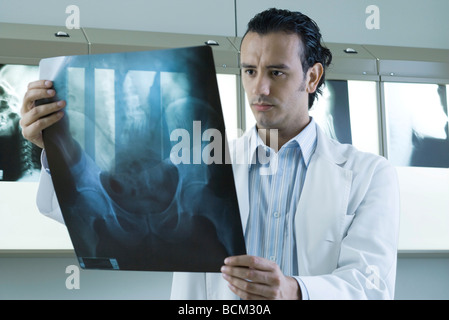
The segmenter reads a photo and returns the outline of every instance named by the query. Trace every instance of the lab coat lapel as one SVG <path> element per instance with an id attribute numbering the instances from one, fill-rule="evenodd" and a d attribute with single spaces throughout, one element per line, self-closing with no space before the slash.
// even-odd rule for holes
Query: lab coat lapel
<path id="1" fill-rule="evenodd" d="M 317 147 L 308 167 L 306 178 L 298 205 L 295 220 L 296 237 L 298 257 L 298 263 L 300 274 L 309 274 L 308 270 L 314 265 L 321 263 L 325 260 L 334 261 L 338 254 L 337 246 L 341 238 L 341 232 L 348 204 L 352 181 L 352 171 L 345 169 L 343 166 L 347 159 L 342 153 L 340 145 L 333 142 L 317 126 Z M 247 149 L 250 143 L 250 137 L 247 133 L 229 148 L 233 157 L 233 168 L 243 230 L 245 231 L 249 215 L 249 199 L 248 180 L 249 174 L 248 159 L 238 158 L 247 154 Z M 325 263 L 319 268 L 326 269 L 330 266 Z"/>
<path id="2" fill-rule="evenodd" d="M 352 181 L 352 171 L 342 168 L 347 159 L 341 152 L 340 147 L 325 136 L 321 129 L 317 128 L 317 148 L 310 162 L 295 218 L 295 225 L 299 273 L 306 276 L 312 272 L 328 272 L 337 266 L 339 243 L 341 239 L 341 232 L 347 210 Z"/>
<path id="3" fill-rule="evenodd" d="M 240 213 L 243 231 L 245 232 L 249 214 L 249 207 L 248 174 L 248 166 L 240 164 L 234 166 L 234 175 L 235 179 L 237 196 L 239 204 Z"/>
<path id="4" fill-rule="evenodd" d="M 231 142 L 230 145 L 230 155 L 232 162 L 236 191 L 239 204 L 240 213 L 243 231 L 245 232 L 249 214 L 249 189 L 248 191 L 249 184 L 248 180 L 250 159 L 249 158 L 248 149 L 251 142 L 251 130 L 249 130 L 240 138 Z"/>

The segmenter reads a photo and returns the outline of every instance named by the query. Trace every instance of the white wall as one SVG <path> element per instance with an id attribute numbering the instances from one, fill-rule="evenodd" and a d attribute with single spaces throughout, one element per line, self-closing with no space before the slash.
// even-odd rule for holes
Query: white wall
<path id="1" fill-rule="evenodd" d="M 406 258 L 401 258 L 398 260 L 395 295 L 395 300 L 449 300 L 449 258 L 445 257 L 419 258 L 421 257 L 410 257 Z"/>
<path id="2" fill-rule="evenodd" d="M 79 288 L 70 288 L 77 282 L 72 282 L 74 272 L 65 268 L 69 266 L 78 266 L 77 260 L 73 257 L 54 258 L 48 257 L 44 258 L 20 257 L 0 257 L 0 300 L 37 300 L 51 300 L 94 299 L 140 299 L 165 300 L 170 298 L 171 283 L 172 273 L 162 272 L 118 271 L 79 270 Z M 69 283 L 68 288 L 65 282 Z"/>
<path id="3" fill-rule="evenodd" d="M 77 5 L 80 10 L 80 23 L 82 27 L 89 27 L 199 34 L 222 35 L 226 36 L 243 35 L 248 20 L 256 13 L 272 6 L 301 11 L 313 18 L 321 28 L 325 41 L 330 42 L 420 47 L 449 49 L 449 37 L 446 32 L 449 28 L 449 21 L 446 16 L 449 11 L 449 0 L 396 0 L 392 1 L 378 0 L 257 0 L 225 0 L 166 0 L 162 1 L 150 0 L 97 0 L 93 1 L 85 0 L 0 0 L 0 22 L 39 24 L 64 26 L 67 17 L 66 8 L 70 5 Z M 371 15 L 366 13 L 366 8 L 370 5 L 375 5 L 379 8 L 380 28 L 370 30 L 366 28 L 365 21 Z"/>
<path id="4" fill-rule="evenodd" d="M 149 0 L 131 0 L 127 1 L 113 0 L 97 0 L 93 1 L 87 0 L 42 0 L 38 1 L 28 0 L 0 0 L 0 22 L 20 23 L 64 26 L 67 18 L 66 9 L 68 5 L 78 5 L 80 12 L 80 23 L 81 27 L 167 32 L 196 34 L 235 35 L 234 1 L 208 0 L 167 0 L 161 1 Z"/>
<path id="5" fill-rule="evenodd" d="M 0 257 L 0 300 L 21 299 L 33 300 L 60 299 L 66 300 L 85 299 L 152 299 L 156 300 L 169 299 L 170 294 L 172 274 L 161 272 L 108 271 L 80 270 L 80 276 L 79 289 L 67 289 L 66 282 L 71 273 L 66 273 L 67 266 L 77 265 L 76 259 L 68 257 L 62 258 L 46 258 Z M 428 259 L 418 258 L 400 258 L 398 263 L 395 298 L 397 300 L 449 300 L 449 258 L 437 258 Z"/>
<path id="6" fill-rule="evenodd" d="M 325 41 L 329 42 L 416 47 L 441 48 L 449 49 L 449 36 L 443 30 L 449 30 L 449 20 L 445 17 L 449 9 L 449 1 L 441 0 L 396 0 L 392 1 L 372 0 L 316 0 L 312 1 L 302 0 L 260 0 L 256 1 L 246 0 L 237 0 L 238 34 L 242 35 L 246 27 L 246 22 L 256 13 L 268 7 L 274 6 L 303 12 L 316 21 L 322 32 Z M 366 13 L 366 8 L 371 5 L 376 5 L 379 9 L 380 29 L 366 29 L 365 22 L 370 15 Z"/>

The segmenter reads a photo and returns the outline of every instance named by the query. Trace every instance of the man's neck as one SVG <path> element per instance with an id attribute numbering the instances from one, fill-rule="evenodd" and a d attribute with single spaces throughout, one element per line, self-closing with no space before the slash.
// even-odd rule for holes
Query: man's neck
<path id="1" fill-rule="evenodd" d="M 298 127 L 291 130 L 269 129 L 264 129 L 260 130 L 256 124 L 257 131 L 262 141 L 269 147 L 276 151 L 276 152 L 285 144 L 300 133 L 304 128 L 308 126 L 312 119 L 309 117 L 307 122 L 303 125 Z"/>

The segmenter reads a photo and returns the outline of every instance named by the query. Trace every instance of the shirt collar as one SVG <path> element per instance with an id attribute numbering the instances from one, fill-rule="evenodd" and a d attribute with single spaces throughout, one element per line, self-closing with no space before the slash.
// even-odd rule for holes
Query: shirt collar
<path id="1" fill-rule="evenodd" d="M 317 138 L 317 132 L 316 123 L 311 116 L 311 120 L 307 126 L 297 135 L 291 139 L 281 147 L 280 151 L 284 148 L 300 148 L 305 165 L 308 167 L 311 158 L 316 148 Z M 251 159 L 250 165 L 255 163 L 256 155 L 256 151 L 259 146 L 264 148 L 269 149 L 262 140 L 258 134 L 256 124 L 252 129 L 249 150 L 250 159 Z"/>

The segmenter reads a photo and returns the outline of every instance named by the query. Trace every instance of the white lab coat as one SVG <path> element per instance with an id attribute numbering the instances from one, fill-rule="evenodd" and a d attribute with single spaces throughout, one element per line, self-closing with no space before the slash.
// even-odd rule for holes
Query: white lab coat
<path id="1" fill-rule="evenodd" d="M 382 157 L 358 151 L 350 145 L 344 145 L 329 139 L 318 127 L 317 132 L 317 148 L 310 161 L 306 178 L 295 216 L 297 250 L 299 277 L 306 287 L 310 299 L 393 299 L 395 285 L 399 223 L 399 191 L 395 169 Z M 220 273 L 185 273 L 177 272 L 173 274 L 172 299 L 236 299 Z M 43 170 L 38 193 L 37 202 L 39 209 L 42 213 L 62 222 L 61 214 L 49 175 Z M 243 228 L 245 230 L 249 213 L 248 184 L 248 164 L 233 164 L 234 172 Z M 231 144 L 231 153 L 240 154 L 245 152 L 243 143 Z"/>

